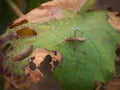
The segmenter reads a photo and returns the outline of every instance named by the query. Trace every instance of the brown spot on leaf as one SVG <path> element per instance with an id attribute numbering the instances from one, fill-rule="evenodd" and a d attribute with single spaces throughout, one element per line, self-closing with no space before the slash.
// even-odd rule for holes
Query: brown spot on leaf
<path id="1" fill-rule="evenodd" d="M 24 27 L 24 28 L 17 30 L 16 33 L 18 36 L 33 36 L 37 35 L 37 32 L 36 31 L 31 29 L 27 27 Z"/>
<path id="2" fill-rule="evenodd" d="M 28 23 L 28 20 L 25 19 L 17 23 L 12 22 L 9 26 L 9 28 L 14 28 L 20 25 Z M 13 23 L 14 23 L 14 24 L 13 25 Z"/>

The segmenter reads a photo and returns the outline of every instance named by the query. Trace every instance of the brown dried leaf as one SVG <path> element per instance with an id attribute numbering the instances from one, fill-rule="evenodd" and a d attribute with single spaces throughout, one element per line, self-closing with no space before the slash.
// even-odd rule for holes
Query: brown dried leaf
<path id="1" fill-rule="evenodd" d="M 30 22 L 37 23 L 41 23 L 52 20 L 57 20 L 62 18 L 62 14 L 63 10 L 59 7 L 55 7 L 51 6 L 52 7 L 48 6 L 50 7 L 42 7 L 44 6 L 40 7 L 42 6 L 39 7 L 34 9 L 27 14 L 15 20 L 12 24 L 14 27 L 14 24 L 18 23 L 25 19 L 29 21 Z"/>
<path id="2" fill-rule="evenodd" d="M 17 75 L 17 78 L 14 74 L 12 77 L 4 76 L 5 81 L 4 86 L 4 90 L 10 90 L 11 85 L 15 86 L 14 87 L 14 88 L 22 90 L 25 88 L 28 88 L 31 84 L 33 82 L 30 76 L 22 77 L 20 75 L 19 79 Z"/>
<path id="3" fill-rule="evenodd" d="M 62 57 L 59 51 L 50 51 L 43 49 L 39 48 L 37 49 L 33 52 L 32 57 L 35 57 L 34 61 L 33 61 L 36 65 L 38 68 L 40 65 L 44 60 L 47 55 L 49 55 L 53 58 L 52 59 L 51 63 L 54 68 L 53 61 L 59 60 L 58 61 L 60 62 L 62 58 Z"/>
<path id="4" fill-rule="evenodd" d="M 40 81 L 40 80 L 43 76 L 43 75 L 40 71 L 36 69 L 37 70 L 32 71 L 32 69 L 29 73 L 31 77 L 35 84 L 36 83 Z"/>
<path id="5" fill-rule="evenodd" d="M 40 68 L 41 64 L 43 65 L 45 66 L 41 66 L 43 67 L 47 67 L 45 65 L 50 64 L 48 65 L 50 66 L 51 65 L 52 68 L 48 69 L 46 70 L 50 70 L 46 72 L 51 72 L 51 70 L 50 69 L 54 70 L 52 69 L 54 69 L 56 65 L 54 64 L 54 60 L 56 63 L 56 61 L 60 62 L 62 58 L 62 57 L 59 51 L 49 51 L 44 49 L 38 48 L 37 49 L 33 51 L 31 59 L 29 60 L 24 70 L 24 74 L 23 76 L 19 76 L 12 74 L 12 76 L 7 76 L 3 77 L 5 78 L 5 84 L 4 88 L 5 90 L 9 90 L 11 84 L 15 87 L 13 88 L 20 89 L 28 88 L 30 87 L 32 83 L 38 83 L 43 76 L 44 78 L 44 74 L 43 73 L 47 71 L 39 71 L 41 70 Z M 21 51 L 18 56 L 22 57 L 20 56 L 23 55 L 22 58 L 27 57 L 25 56 L 29 54 L 27 53 L 30 53 L 32 49 L 31 50 L 32 46 L 30 46 L 26 48 Z M 50 56 L 51 58 L 50 62 L 49 62 L 46 64 L 42 64 L 45 61 L 46 57 L 46 56 Z M 34 65 L 34 68 L 32 69 L 31 70 L 31 65 Z M 47 68 L 49 68 L 48 66 Z M 26 51 L 28 52 L 25 52 Z"/>
<path id="6" fill-rule="evenodd" d="M 35 58 L 33 62 L 35 63 L 37 67 L 39 67 L 41 62 L 43 62 L 45 58 L 48 54 L 48 51 L 44 49 L 36 48 L 38 49 L 34 50 L 33 54 L 32 52 L 32 57 L 34 57 Z"/>
<path id="7" fill-rule="evenodd" d="M 19 22 L 21 22 L 25 20 L 29 22 L 37 23 L 41 23 L 52 20 L 58 20 L 62 18 L 64 13 L 62 12 L 65 10 L 71 11 L 71 12 L 75 13 L 79 12 L 80 8 L 89 0 L 52 0 L 54 1 L 50 1 L 48 2 L 43 4 L 37 8 L 34 9 L 27 14 L 21 17 L 16 20 L 15 20 L 11 26 L 18 26 L 19 24 Z"/>
<path id="8" fill-rule="evenodd" d="M 106 89 L 104 90 L 120 90 L 120 77 L 114 77 L 114 79 L 110 81 L 106 84 L 104 88 Z"/>
<path id="9" fill-rule="evenodd" d="M 120 90 L 120 77 L 112 77 L 114 78 L 105 84 L 101 82 L 96 82 L 96 84 L 95 82 L 96 86 L 95 90 Z"/>
<path id="10" fill-rule="evenodd" d="M 108 15 L 108 20 L 109 22 L 112 26 L 114 28 L 119 31 L 120 31 L 120 19 L 119 12 L 109 12 Z"/>
<path id="11" fill-rule="evenodd" d="M 79 12 L 79 10 L 85 3 L 86 2 L 89 0 L 54 0 L 49 2 L 48 2 L 41 5 L 42 7 L 51 6 L 59 7 L 70 11 L 75 13 Z"/>

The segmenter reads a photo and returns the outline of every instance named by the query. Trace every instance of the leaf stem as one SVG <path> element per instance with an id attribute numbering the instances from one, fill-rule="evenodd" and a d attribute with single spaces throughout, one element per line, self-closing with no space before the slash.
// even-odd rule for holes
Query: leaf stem
<path id="1" fill-rule="evenodd" d="M 15 4 L 12 0 L 6 0 L 6 1 L 16 14 L 20 17 L 24 15 L 20 10 Z"/>

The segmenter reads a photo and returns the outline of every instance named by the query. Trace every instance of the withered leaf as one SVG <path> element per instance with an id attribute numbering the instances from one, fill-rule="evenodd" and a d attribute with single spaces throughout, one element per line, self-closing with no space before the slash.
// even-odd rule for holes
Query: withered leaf
<path id="1" fill-rule="evenodd" d="M 39 49 L 34 50 L 33 54 L 32 52 L 32 57 L 35 57 L 34 61 L 33 61 L 36 65 L 36 67 L 39 67 L 40 63 L 44 61 L 45 57 L 48 55 L 48 51 L 47 50 L 38 48 Z"/>
<path id="2" fill-rule="evenodd" d="M 63 10 L 61 8 L 57 7 L 49 6 L 51 7 L 42 7 L 41 9 L 41 5 L 40 7 L 33 9 L 32 11 L 25 15 L 15 20 L 12 24 L 14 27 L 14 24 L 18 23 L 25 19 L 26 19 L 30 22 L 37 23 L 41 23 L 52 20 L 57 20 L 62 18 L 62 12 Z"/>
<path id="3" fill-rule="evenodd" d="M 54 0 L 49 2 L 48 2 L 41 5 L 42 6 L 56 6 L 70 11 L 75 13 L 79 12 L 79 10 L 85 3 L 86 2 L 89 0 Z"/>
<path id="4" fill-rule="evenodd" d="M 109 22 L 112 26 L 114 28 L 119 31 L 120 31 L 120 16 L 118 16 L 119 14 L 119 12 L 109 12 L 108 15 L 109 18 L 108 19 Z"/>
<path id="5" fill-rule="evenodd" d="M 43 61 L 44 61 L 46 56 L 49 55 L 50 55 L 52 59 L 51 63 L 54 68 L 53 62 L 57 60 L 60 62 L 62 58 L 61 53 L 58 51 L 57 50 L 55 55 L 54 51 L 50 51 L 43 49 L 39 48 L 37 49 L 32 53 L 32 57 L 35 57 L 34 61 L 33 61 L 36 65 L 38 68 Z"/>
<path id="6" fill-rule="evenodd" d="M 40 71 L 36 69 L 37 70 L 31 71 L 29 73 L 31 77 L 35 84 L 36 83 L 40 81 L 40 80 L 43 76 L 43 75 Z"/>
<path id="7" fill-rule="evenodd" d="M 96 86 L 95 90 L 120 90 L 120 77 L 113 77 L 113 79 L 109 81 L 105 84 L 101 82 L 96 82 L 96 84 L 95 82 Z"/>
<path id="8" fill-rule="evenodd" d="M 40 48 L 36 48 L 38 49 L 34 50 L 30 59 L 28 62 L 28 65 L 25 67 L 24 72 L 24 77 L 22 76 L 21 75 L 19 79 L 13 74 L 11 77 L 5 76 L 5 82 L 6 80 L 5 85 L 5 89 L 11 88 L 10 87 L 11 83 L 16 89 L 22 89 L 27 88 L 33 83 L 38 83 L 43 76 L 44 78 L 44 74 L 43 73 L 45 72 L 41 72 L 39 68 L 43 61 L 44 63 L 44 60 L 47 60 L 49 65 L 51 65 L 52 68 L 54 68 L 62 59 L 61 53 L 58 51 L 49 51 L 45 49 Z M 21 52 L 15 57 L 23 55 L 23 57 L 22 58 L 27 56 L 25 55 L 24 57 L 25 52 L 26 53 L 25 51 L 29 51 L 29 50 L 31 51 L 32 46 L 30 46 L 26 48 L 21 51 Z M 32 60 L 32 64 L 34 64 L 34 68 L 33 71 L 30 67 L 31 63 L 29 66 L 29 62 L 30 64 Z M 50 59 L 50 61 L 45 58 L 47 57 L 45 56 L 50 56 L 51 61 Z M 49 71 L 51 72 L 50 69 Z M 45 63 L 44 65 L 46 65 Z"/>
<path id="9" fill-rule="evenodd" d="M 113 80 L 110 81 L 104 86 L 105 90 L 120 90 L 120 77 L 114 77 Z"/>
<path id="10" fill-rule="evenodd" d="M 17 30 L 16 33 L 18 36 L 33 36 L 37 35 L 37 32 L 33 30 L 28 27 L 24 27 L 24 28 Z"/>
<path id="11" fill-rule="evenodd" d="M 66 10 L 70 11 L 74 13 L 78 13 L 80 10 L 80 8 L 89 0 L 54 0 L 47 2 L 41 5 L 37 8 L 34 9 L 27 14 L 19 18 L 13 22 L 11 26 L 13 27 L 14 26 L 19 25 L 19 22 L 23 22 L 25 20 L 31 22 L 37 23 L 41 23 L 52 20 L 58 20 L 62 18 L 63 18 L 64 10 Z"/>
<path id="12" fill-rule="evenodd" d="M 24 82 L 25 83 L 26 81 L 26 84 L 29 80 L 31 81 L 27 84 L 23 85 L 23 83 L 15 84 L 16 85 L 13 84 L 14 87 L 21 88 L 23 89 L 24 87 L 28 87 L 32 82 L 37 83 L 39 82 L 42 77 L 44 77 L 44 73 L 43 75 L 44 72 L 40 71 L 39 67 L 41 66 L 42 62 L 44 62 L 45 61 L 47 56 L 48 56 L 52 57 L 50 59 L 52 60 L 48 61 L 50 60 L 47 60 L 53 69 L 56 65 L 56 63 L 57 65 L 59 61 L 60 62 L 62 58 L 61 53 L 58 51 L 49 51 L 45 49 L 40 48 L 36 48 L 38 49 L 34 50 L 30 59 L 28 62 L 28 65 L 25 67 L 24 72 L 24 77 L 29 76 L 29 78 L 26 78 Z M 31 70 L 31 65 L 34 65 L 34 66 Z M 12 82 L 15 83 L 17 82 L 16 78 L 15 81 Z M 32 60 L 32 64 L 31 63 Z M 46 65 L 45 63 L 44 65 Z"/>
<path id="13" fill-rule="evenodd" d="M 28 88 L 31 84 L 33 82 L 30 76 L 22 77 L 16 78 L 16 76 L 12 75 L 14 76 L 10 77 L 4 76 L 5 81 L 4 90 L 10 90 L 10 87 L 11 85 L 15 87 L 14 88 L 22 90 L 25 88 Z"/>

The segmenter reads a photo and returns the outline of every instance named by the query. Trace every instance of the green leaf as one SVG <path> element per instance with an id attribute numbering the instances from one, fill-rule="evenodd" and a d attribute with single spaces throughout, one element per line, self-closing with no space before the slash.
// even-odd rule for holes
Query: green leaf
<path id="1" fill-rule="evenodd" d="M 94 12 L 90 12 L 86 13 L 84 17 L 79 17 L 81 16 L 77 15 L 74 17 L 69 18 L 65 18 L 61 20 L 51 21 L 46 23 L 40 24 L 36 24 L 30 23 L 23 25 L 20 26 L 14 29 L 7 30 L 6 34 L 2 36 L 4 37 L 10 33 L 12 32 L 14 33 L 21 28 L 26 26 L 30 28 L 35 30 L 37 34 L 37 36 L 27 37 L 20 37 L 16 40 L 8 41 L 14 46 L 15 50 L 15 51 L 10 53 L 9 55 L 8 61 L 10 61 L 12 57 L 19 53 L 21 50 L 30 45 L 33 45 L 33 50 L 37 48 L 44 48 L 50 50 L 58 50 L 61 52 L 63 59 L 62 63 L 61 61 L 61 66 L 54 71 L 53 76 L 59 81 L 61 85 L 63 90 L 93 90 L 95 81 L 102 81 L 104 82 L 108 80 L 112 75 L 114 71 L 113 61 L 115 57 L 114 49 L 115 45 L 119 43 L 120 41 L 120 37 L 119 33 L 110 26 L 106 18 L 106 12 L 102 11 L 101 12 L 95 11 Z M 74 37 L 74 31 L 76 30 L 80 30 L 76 33 L 76 37 L 85 37 L 86 39 L 84 42 L 76 41 L 76 50 L 74 50 L 74 42 L 68 42 L 65 40 L 71 37 Z M 22 75 L 23 69 L 23 67 L 26 63 L 29 57 L 24 60 L 20 62 L 18 62 L 17 67 L 18 68 L 12 68 L 11 66 L 11 70 L 15 73 Z M 9 63 L 6 64 L 9 65 Z"/>
<path id="2" fill-rule="evenodd" d="M 84 14 L 86 12 L 95 4 L 96 0 L 88 0 L 84 5 L 81 9 L 80 7 L 80 14 Z"/>

